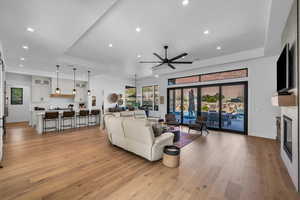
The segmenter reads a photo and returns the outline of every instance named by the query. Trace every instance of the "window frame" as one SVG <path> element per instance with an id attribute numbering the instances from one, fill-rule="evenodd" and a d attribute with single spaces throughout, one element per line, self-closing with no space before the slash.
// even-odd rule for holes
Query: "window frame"
<path id="1" fill-rule="evenodd" d="M 159 85 L 146 85 L 148 86 L 143 86 L 141 87 L 142 97 L 142 106 L 144 106 L 147 104 L 144 104 L 145 100 L 144 95 L 144 88 L 151 88 L 151 91 L 150 91 L 152 95 L 149 96 L 153 96 L 151 98 L 151 109 L 148 110 L 153 111 L 159 111 L 159 97 L 160 99 L 159 90 Z M 157 87 L 157 97 L 156 98 L 155 94 L 155 87 Z M 156 99 L 157 98 L 158 101 L 158 104 L 156 105 L 155 101 Z M 156 107 L 157 106 L 157 109 L 155 109 L 155 105 Z"/>
<path id="2" fill-rule="evenodd" d="M 11 87 L 10 90 L 10 104 L 13 105 L 23 105 L 24 103 L 24 92 L 23 88 Z M 21 90 L 21 98 L 20 102 L 14 102 L 13 93 L 14 93 L 13 90 Z"/>
<path id="3" fill-rule="evenodd" d="M 177 77 L 168 79 L 168 86 L 172 86 L 188 84 L 201 83 L 208 83 L 214 81 L 219 81 L 228 80 L 237 79 L 239 78 L 234 78 L 218 79 L 214 80 L 202 81 L 202 76 L 216 74 L 224 73 L 228 72 L 241 71 L 246 70 L 246 76 L 244 77 L 239 77 L 242 78 L 247 78 L 249 74 L 248 69 L 249 68 L 238 68 L 240 69 L 235 69 L 222 71 L 212 72 L 200 74 L 188 76 Z M 176 79 L 186 78 L 193 77 L 197 77 L 197 76 L 199 77 L 199 81 L 197 82 L 186 83 L 182 83 L 176 84 Z M 174 82 L 174 84 L 171 84 L 171 82 Z"/>

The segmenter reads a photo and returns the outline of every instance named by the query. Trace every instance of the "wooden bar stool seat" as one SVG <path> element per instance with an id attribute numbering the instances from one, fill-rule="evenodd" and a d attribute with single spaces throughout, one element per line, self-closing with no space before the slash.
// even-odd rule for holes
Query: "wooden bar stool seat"
<path id="1" fill-rule="evenodd" d="M 59 121 L 59 113 L 57 112 L 46 112 L 44 117 L 43 120 L 43 132 L 47 132 L 48 130 L 52 130 L 59 131 L 58 123 Z M 55 122 L 55 126 L 47 126 L 49 122 Z"/>
<path id="2" fill-rule="evenodd" d="M 100 122 L 100 110 L 96 109 L 98 110 L 91 110 L 89 114 L 89 125 L 97 125 L 98 123 L 99 120 Z"/>
<path id="3" fill-rule="evenodd" d="M 89 110 L 80 110 L 76 118 L 76 126 L 80 128 L 81 127 L 87 127 L 89 124 Z"/>
<path id="4" fill-rule="evenodd" d="M 66 128 L 72 128 L 74 127 L 75 113 L 74 111 L 64 111 L 61 117 L 60 125 L 60 129 L 63 130 Z M 69 121 L 70 122 L 69 124 L 65 124 L 65 121 Z"/>

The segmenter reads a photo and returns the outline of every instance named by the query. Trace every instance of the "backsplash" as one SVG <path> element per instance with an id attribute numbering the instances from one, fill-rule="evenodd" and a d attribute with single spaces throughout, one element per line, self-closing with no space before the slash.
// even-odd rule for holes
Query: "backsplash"
<path id="1" fill-rule="evenodd" d="M 74 99 L 62 98 L 50 98 L 49 102 L 32 103 L 32 109 L 33 111 L 34 107 L 42 107 L 47 109 L 51 109 L 49 108 L 54 107 L 67 108 L 69 104 L 73 104 L 74 105 L 74 109 L 78 109 L 79 106 L 77 102 L 76 104 L 74 101 Z"/>

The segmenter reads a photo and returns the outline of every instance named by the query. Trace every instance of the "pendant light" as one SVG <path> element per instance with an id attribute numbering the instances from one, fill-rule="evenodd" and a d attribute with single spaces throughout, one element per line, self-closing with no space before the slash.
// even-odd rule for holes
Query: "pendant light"
<path id="1" fill-rule="evenodd" d="M 74 81 L 74 85 L 73 92 L 72 92 L 74 96 L 76 93 L 76 68 L 73 68 Z"/>
<path id="2" fill-rule="evenodd" d="M 57 65 L 56 64 L 57 71 L 56 69 L 57 81 L 57 87 L 55 91 L 56 94 L 60 94 L 60 90 L 58 82 L 59 71 L 59 67 L 61 66 Z"/>
<path id="3" fill-rule="evenodd" d="M 90 85 L 90 71 L 88 71 L 88 96 L 92 95 L 91 94 Z"/>

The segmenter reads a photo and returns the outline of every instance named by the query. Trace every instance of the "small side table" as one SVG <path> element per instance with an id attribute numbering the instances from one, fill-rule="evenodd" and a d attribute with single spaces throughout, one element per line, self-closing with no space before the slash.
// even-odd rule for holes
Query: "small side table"
<path id="1" fill-rule="evenodd" d="M 178 167 L 180 162 L 180 148 L 179 148 L 176 146 L 171 145 L 169 146 L 165 146 L 164 149 L 163 160 L 163 164 L 168 167 L 173 168 Z"/>

